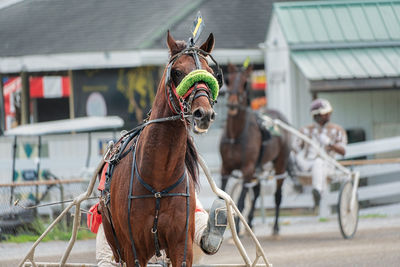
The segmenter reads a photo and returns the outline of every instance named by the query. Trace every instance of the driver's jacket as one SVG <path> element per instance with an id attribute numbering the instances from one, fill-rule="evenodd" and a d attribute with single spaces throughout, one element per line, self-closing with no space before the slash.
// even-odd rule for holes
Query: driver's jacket
<path id="1" fill-rule="evenodd" d="M 300 131 L 302 133 L 318 144 L 321 147 L 325 148 L 329 145 L 338 144 L 344 148 L 346 148 L 347 142 L 347 135 L 344 129 L 340 126 L 334 123 L 328 122 L 322 128 L 319 124 L 315 123 L 303 127 Z M 299 138 L 296 138 L 294 145 L 294 149 L 296 152 L 300 152 L 304 153 L 304 157 L 311 160 L 316 158 L 317 154 L 314 148 Z M 335 157 L 335 151 L 326 151 L 330 156 Z"/>

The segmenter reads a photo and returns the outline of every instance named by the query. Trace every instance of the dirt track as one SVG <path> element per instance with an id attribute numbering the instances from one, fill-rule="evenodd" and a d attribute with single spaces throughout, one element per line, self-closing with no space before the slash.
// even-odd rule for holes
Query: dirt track
<path id="1" fill-rule="evenodd" d="M 335 219 L 325 222 L 320 222 L 316 219 L 308 218 L 303 220 L 286 218 L 282 218 L 282 234 L 280 240 L 274 240 L 269 235 L 271 226 L 264 224 L 257 224 L 255 231 L 269 261 L 275 266 L 380 266 L 400 266 L 400 217 L 392 217 L 388 218 L 360 219 L 359 228 L 353 240 L 343 240 L 337 228 L 337 223 Z M 21 245 L 0 243 L 0 267 L 15 267 L 29 249 L 32 244 L 25 244 Z M 202 263 L 244 263 L 240 255 L 230 238 L 228 232 L 219 253 L 214 256 L 204 256 Z M 73 249 L 69 262 L 94 263 L 94 240 L 79 241 Z M 37 248 L 37 261 L 48 261 L 57 262 L 60 258 L 59 254 L 63 252 L 66 246 L 66 242 L 48 242 Z M 243 237 L 243 243 L 252 259 L 255 253 L 248 237 Z"/>
<path id="2" fill-rule="evenodd" d="M 270 237 L 266 237 L 258 238 L 263 248 L 268 260 L 275 266 L 356 266 L 400 266 L 400 226 L 391 228 L 367 230 L 361 230 L 353 240 L 345 240 L 336 232 L 332 232 L 312 234 L 302 234 L 282 236 L 280 240 L 274 240 Z M 242 262 L 241 258 L 234 245 L 229 242 L 225 242 L 217 257 L 208 257 L 204 263 L 235 263 Z M 249 243 L 249 238 L 244 238 L 245 248 Z M 250 256 L 254 258 L 254 251 Z"/>

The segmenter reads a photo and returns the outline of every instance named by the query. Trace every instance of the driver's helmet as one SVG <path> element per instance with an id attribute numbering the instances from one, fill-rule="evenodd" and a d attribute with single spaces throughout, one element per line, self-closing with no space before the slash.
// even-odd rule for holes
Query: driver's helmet
<path id="1" fill-rule="evenodd" d="M 333 110 L 332 106 L 331 105 L 328 100 L 322 99 L 314 99 L 316 100 L 312 101 L 310 109 L 311 113 L 312 116 L 317 115 L 324 115 L 332 112 Z"/>

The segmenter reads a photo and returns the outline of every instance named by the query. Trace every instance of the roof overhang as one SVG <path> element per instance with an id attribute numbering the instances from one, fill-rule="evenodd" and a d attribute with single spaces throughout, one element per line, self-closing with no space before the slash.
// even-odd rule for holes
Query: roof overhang
<path id="1" fill-rule="evenodd" d="M 78 53 L 51 54 L 45 55 L 31 55 L 15 57 L 0 57 L 0 73 L 5 74 L 13 74 L 23 72 L 47 72 L 73 70 L 88 69 L 103 69 L 112 68 L 135 67 L 151 65 L 164 65 L 168 60 L 168 52 L 164 49 L 153 49 L 149 50 L 120 51 L 102 52 Z M 260 64 L 264 62 L 263 51 L 260 49 L 215 49 L 212 54 L 219 64 L 225 64 L 229 62 L 233 64 L 242 64 L 249 56 L 251 63 Z"/>
<path id="2" fill-rule="evenodd" d="M 132 51 L 95 52 L 83 53 L 47 54 L 49 55 L 31 55 L 16 57 L 0 57 L 0 73 L 36 72 L 46 72 L 71 70 L 109 68 L 132 67 L 147 65 L 156 65 L 163 64 L 167 61 L 168 55 L 166 50 L 158 50 Z"/>
<path id="3" fill-rule="evenodd" d="M 398 78 L 378 78 L 356 79 L 348 79 L 328 80 L 310 81 L 309 86 L 311 92 L 325 92 L 334 91 L 336 92 L 341 91 L 376 90 L 389 90 L 400 89 L 400 77 Z"/>
<path id="4" fill-rule="evenodd" d="M 114 130 L 118 129 L 122 127 L 124 123 L 120 117 L 116 116 L 110 116 L 106 117 L 83 117 L 72 119 L 59 120 L 55 121 L 45 122 L 23 125 L 13 128 L 9 130 L 5 131 L 4 136 L 39 136 L 53 134 L 61 134 L 75 132 L 88 132 L 104 130 Z"/>
<path id="5" fill-rule="evenodd" d="M 400 46 L 398 47 L 384 47 L 362 48 L 332 49 L 296 51 L 292 51 L 291 58 L 303 74 L 310 82 L 311 90 L 347 90 L 356 89 L 399 88 L 400 72 Z"/>

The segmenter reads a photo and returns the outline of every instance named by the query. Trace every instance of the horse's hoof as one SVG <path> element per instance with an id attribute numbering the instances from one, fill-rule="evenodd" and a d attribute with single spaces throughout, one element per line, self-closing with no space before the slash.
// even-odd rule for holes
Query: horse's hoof
<path id="1" fill-rule="evenodd" d="M 201 242 L 201 248 L 206 254 L 211 255 L 215 254 L 219 249 L 222 243 L 223 237 L 227 224 L 227 211 L 225 201 L 220 199 L 216 199 L 213 204 L 210 210 L 207 226 L 202 235 Z"/>

